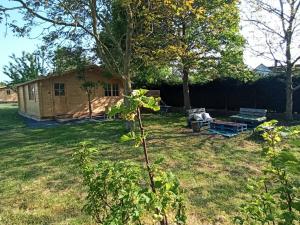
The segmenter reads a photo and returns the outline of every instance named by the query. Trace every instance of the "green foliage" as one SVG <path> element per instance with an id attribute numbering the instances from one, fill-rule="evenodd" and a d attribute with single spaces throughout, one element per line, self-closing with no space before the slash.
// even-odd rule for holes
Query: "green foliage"
<path id="1" fill-rule="evenodd" d="M 179 84 L 181 83 L 181 77 L 179 76 L 174 75 L 172 71 L 172 68 L 167 66 L 159 66 L 147 65 L 149 66 L 143 65 L 145 66 L 140 66 L 138 70 L 134 73 L 133 80 L 134 86 L 136 87 L 143 88 L 148 86 L 146 85 L 158 85 L 162 83 L 166 83 Z"/>
<path id="2" fill-rule="evenodd" d="M 248 188 L 251 198 L 248 202 L 242 205 L 241 212 L 241 216 L 236 217 L 235 221 L 240 224 L 284 224 L 288 225 L 297 224 L 300 222 L 300 184 L 299 180 L 300 172 L 300 159 L 289 149 L 282 147 L 284 140 L 288 138 L 298 138 L 299 130 L 286 128 L 281 126 L 276 126 L 278 121 L 272 120 L 261 125 L 256 128 L 256 132 L 263 132 L 262 136 L 265 142 L 263 145 L 263 156 L 265 157 L 267 164 L 263 171 L 263 176 L 256 180 L 253 180 L 249 183 Z"/>
<path id="3" fill-rule="evenodd" d="M 82 169 L 85 184 L 88 188 L 87 204 L 85 206 L 85 210 L 94 218 L 97 223 L 122 225 L 129 224 L 145 224 L 142 222 L 150 219 L 154 222 L 160 222 L 161 225 L 167 225 L 170 221 L 173 224 L 185 224 L 186 220 L 185 211 L 181 189 L 178 180 L 172 173 L 163 171 L 160 166 L 161 160 L 156 161 L 154 164 L 150 164 L 146 142 L 146 136 L 142 122 L 140 110 L 142 108 L 151 109 L 155 111 L 159 110 L 159 98 L 149 97 L 146 96 L 147 90 L 141 89 L 132 92 L 130 96 L 125 96 L 126 105 L 122 103 L 115 106 L 110 109 L 109 114 L 111 116 L 118 114 L 127 121 L 133 121 L 138 120 L 140 133 L 137 135 L 133 129 L 129 134 L 121 136 L 121 141 L 125 142 L 130 141 L 135 141 L 134 147 L 143 146 L 144 155 L 144 159 L 146 166 L 146 171 L 136 164 L 126 161 L 115 162 L 105 161 L 100 161 L 97 165 L 93 164 L 90 156 L 94 151 L 94 149 L 90 149 L 91 143 L 82 143 L 81 149 L 75 154 Z M 147 174 L 150 179 L 147 180 Z"/>
<path id="4" fill-rule="evenodd" d="M 126 102 L 128 102 L 128 105 L 122 102 L 119 103 L 115 106 L 110 109 L 108 113 L 109 116 L 113 116 L 117 114 L 121 116 L 121 118 L 122 118 L 128 121 L 134 121 L 137 119 L 136 117 L 138 113 L 138 109 L 141 108 L 145 108 L 150 109 L 154 111 L 158 111 L 160 109 L 159 104 L 160 98 L 148 97 L 147 98 L 146 93 L 149 91 L 145 89 L 140 89 L 138 90 L 134 90 L 131 95 L 132 96 L 125 96 Z"/>
<path id="5" fill-rule="evenodd" d="M 80 166 L 84 180 L 84 184 L 88 187 L 88 194 L 84 208 L 85 211 L 92 216 L 97 223 L 106 225 L 144 224 L 143 221 L 147 220 L 160 221 L 164 215 L 174 208 L 178 210 L 174 219 L 174 224 L 184 224 L 185 218 L 185 209 L 181 195 L 181 191 L 178 180 L 172 173 L 161 172 L 158 162 L 152 167 L 156 175 L 155 182 L 156 193 L 152 192 L 147 184 L 146 176 L 141 167 L 135 163 L 127 161 L 114 162 L 108 161 L 101 161 L 96 164 L 91 157 L 97 152 L 90 142 L 82 142 L 78 151 L 73 155 Z"/>
<path id="6" fill-rule="evenodd" d="M 128 162 L 119 162 L 101 161 L 96 165 L 91 163 L 90 157 L 94 150 L 89 143 L 81 143 L 81 150 L 76 153 L 77 158 L 81 166 L 84 179 L 84 183 L 88 188 L 87 202 L 84 207 L 84 210 L 94 218 L 97 223 L 104 224 L 139 224 L 141 218 L 144 212 L 145 207 L 144 203 L 148 202 L 147 190 L 140 185 L 142 178 L 140 168 L 135 164 Z"/>
<path id="7" fill-rule="evenodd" d="M 17 57 L 14 53 L 10 56 L 11 62 L 3 68 L 3 73 L 8 76 L 10 80 L 7 85 L 13 88 L 18 84 L 21 83 L 35 79 L 40 75 L 44 75 L 43 62 L 42 63 L 43 58 L 42 57 L 38 52 L 34 53 L 27 53 L 23 51 L 21 57 Z"/>
<path id="8" fill-rule="evenodd" d="M 83 70 L 85 66 L 91 64 L 90 60 L 86 57 L 84 49 L 80 47 L 73 48 L 71 47 L 59 47 L 54 51 L 51 62 L 53 66 L 53 69 L 54 73 L 60 74 L 65 72 L 69 70 L 76 69 L 80 74 L 81 70 Z"/>
<path id="9" fill-rule="evenodd" d="M 98 87 L 98 83 L 97 82 L 89 81 L 85 81 L 85 82 L 81 84 L 81 88 L 87 91 L 88 92 L 90 92 L 94 89 Z"/>
<path id="10" fill-rule="evenodd" d="M 238 1 L 216 0 L 164 0 L 162 5 L 160 1 L 155 1 L 151 9 L 146 16 L 148 18 L 146 22 L 153 26 L 144 26 L 151 31 L 149 35 L 140 35 L 138 38 L 142 44 L 138 51 L 137 55 L 142 57 L 145 64 L 166 65 L 172 67 L 175 78 L 179 77 L 183 85 L 184 107 L 188 110 L 191 106 L 189 92 L 189 82 L 206 82 L 221 77 L 237 77 L 243 79 L 251 74 L 246 72 L 246 67 L 243 63 L 243 49 L 244 41 L 239 32 L 239 18 Z"/>
<path id="11" fill-rule="evenodd" d="M 160 25 L 155 27 L 152 35 L 146 36 L 141 35 L 140 39 L 144 40 L 146 48 L 149 48 L 144 51 L 146 61 L 151 61 L 159 59 L 161 64 L 163 62 L 169 63 L 171 61 L 173 66 L 182 73 L 182 69 L 187 69 L 191 74 L 197 74 L 203 76 L 203 72 L 213 68 L 223 75 L 225 70 L 227 70 L 226 75 L 239 68 L 243 61 L 242 57 L 244 40 L 239 33 L 239 20 L 238 1 L 200 1 L 196 0 L 182 1 L 165 0 L 163 4 L 154 5 L 148 16 L 152 18 L 152 22 Z M 148 29 L 154 29 L 150 25 Z M 208 75 L 212 71 L 207 71 Z M 152 47 L 152 51 L 148 51 Z M 199 69 L 199 73 L 195 72 Z"/>

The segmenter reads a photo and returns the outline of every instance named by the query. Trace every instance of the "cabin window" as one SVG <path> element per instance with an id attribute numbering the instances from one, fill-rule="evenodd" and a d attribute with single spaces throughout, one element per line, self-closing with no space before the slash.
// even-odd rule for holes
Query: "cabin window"
<path id="1" fill-rule="evenodd" d="M 106 83 L 105 85 L 104 83 L 104 91 L 105 96 L 119 96 L 119 85 L 117 84 L 110 84 Z"/>
<path id="2" fill-rule="evenodd" d="M 6 90 L 7 95 L 10 95 L 11 94 L 10 90 Z"/>
<path id="3" fill-rule="evenodd" d="M 28 87 L 28 92 L 29 100 L 35 100 L 35 85 L 33 84 L 29 84 Z"/>
<path id="4" fill-rule="evenodd" d="M 55 83 L 54 86 L 54 90 L 55 96 L 65 96 L 65 87 L 64 83 Z"/>
<path id="5" fill-rule="evenodd" d="M 105 93 L 104 92 L 105 96 L 112 96 L 111 88 L 111 84 L 106 83 L 105 85 L 104 83 L 104 91 Z"/>
<path id="6" fill-rule="evenodd" d="M 113 84 L 112 87 L 112 96 L 119 96 L 119 85 L 117 84 Z"/>

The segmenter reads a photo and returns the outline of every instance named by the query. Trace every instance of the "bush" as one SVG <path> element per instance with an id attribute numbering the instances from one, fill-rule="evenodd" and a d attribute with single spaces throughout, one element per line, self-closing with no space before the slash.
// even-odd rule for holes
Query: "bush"
<path id="1" fill-rule="evenodd" d="M 269 224 L 278 225 L 282 224 L 289 225 L 298 224 L 300 220 L 300 160 L 291 149 L 284 148 L 283 142 L 285 138 L 294 138 L 298 136 L 299 132 L 298 130 L 293 130 L 283 127 L 277 126 L 277 121 L 274 120 L 261 125 L 255 129 L 259 132 L 263 132 L 262 136 L 265 141 L 262 147 L 262 154 L 266 161 L 266 166 L 263 170 L 263 176 L 257 179 L 249 181 L 248 190 L 251 196 L 250 200 L 241 206 L 241 215 L 235 218 L 235 222 L 239 224 Z"/>

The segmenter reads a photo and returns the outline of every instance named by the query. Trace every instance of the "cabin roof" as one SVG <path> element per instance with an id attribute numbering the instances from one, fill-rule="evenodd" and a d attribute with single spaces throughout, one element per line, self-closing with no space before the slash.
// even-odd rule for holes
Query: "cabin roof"
<path id="1" fill-rule="evenodd" d="M 73 69 L 66 71 L 63 73 L 57 74 L 59 73 L 53 73 L 46 76 L 39 76 L 38 78 L 25 82 L 21 83 L 16 85 L 17 87 L 32 83 L 42 80 L 45 80 L 50 79 L 54 77 L 64 76 L 69 74 L 77 72 L 77 69 Z M 103 70 L 103 67 L 96 65 L 89 65 L 85 67 L 87 71 L 96 70 Z"/>

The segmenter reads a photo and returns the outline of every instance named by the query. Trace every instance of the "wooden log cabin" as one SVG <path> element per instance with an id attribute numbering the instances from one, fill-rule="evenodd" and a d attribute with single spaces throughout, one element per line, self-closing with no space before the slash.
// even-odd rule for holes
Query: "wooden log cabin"
<path id="1" fill-rule="evenodd" d="M 19 112 L 21 115 L 35 119 L 62 118 L 76 118 L 87 117 L 89 110 L 88 98 L 86 92 L 82 87 L 83 81 L 79 77 L 77 70 L 73 70 L 60 74 L 56 74 L 37 78 L 37 79 L 17 85 L 18 92 Z M 91 81 L 98 84 L 96 88 L 93 89 L 91 97 L 93 116 L 104 114 L 107 108 L 115 104 L 123 99 L 122 95 L 124 91 L 122 79 L 118 77 L 105 75 L 106 74 L 101 67 L 94 65 L 85 67 L 85 81 Z"/>
<path id="2" fill-rule="evenodd" d="M 12 88 L 4 87 L 0 87 L 0 103 L 16 103 L 18 101 L 18 97 L 17 92 L 11 89 Z"/>

